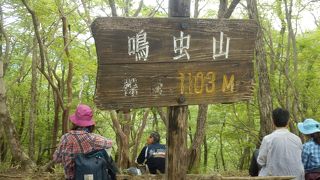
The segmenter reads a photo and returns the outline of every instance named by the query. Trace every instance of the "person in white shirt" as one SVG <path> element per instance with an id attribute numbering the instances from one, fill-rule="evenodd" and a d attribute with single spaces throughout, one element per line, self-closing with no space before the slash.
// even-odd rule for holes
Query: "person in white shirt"
<path id="1" fill-rule="evenodd" d="M 273 122 L 276 128 L 272 133 L 264 137 L 261 144 L 259 153 L 257 161 L 262 167 L 260 173 L 259 171 L 259 176 L 295 176 L 297 180 L 304 180 L 304 169 L 301 158 L 302 148 L 302 143 L 300 138 L 294 134 L 290 132 L 287 128 L 289 119 L 289 113 L 286 109 L 277 108 L 273 110 L 272 115 Z"/>

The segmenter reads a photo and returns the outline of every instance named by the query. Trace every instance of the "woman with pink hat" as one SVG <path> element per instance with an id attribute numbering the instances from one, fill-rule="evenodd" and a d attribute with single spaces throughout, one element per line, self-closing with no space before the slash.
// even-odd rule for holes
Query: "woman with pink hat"
<path id="1" fill-rule="evenodd" d="M 58 163 L 62 163 L 64 167 L 66 179 L 74 179 L 75 169 L 74 159 L 73 158 L 75 154 L 82 153 L 88 153 L 95 150 L 107 149 L 112 147 L 112 140 L 106 139 L 105 137 L 92 133 L 94 129 L 95 125 L 93 118 L 93 113 L 90 107 L 81 103 L 77 108 L 75 113 L 69 117 L 69 118 L 73 125 L 73 128 L 67 133 L 62 136 L 60 143 L 55 152 L 53 156 L 53 160 Z"/>
<path id="2" fill-rule="evenodd" d="M 302 161 L 304 165 L 305 173 L 305 179 L 308 180 L 313 180 L 320 179 L 320 124 L 319 122 L 314 120 L 315 119 L 305 119 L 304 122 L 298 123 L 298 128 L 301 133 L 308 136 L 311 139 L 303 145 L 302 157 Z"/>

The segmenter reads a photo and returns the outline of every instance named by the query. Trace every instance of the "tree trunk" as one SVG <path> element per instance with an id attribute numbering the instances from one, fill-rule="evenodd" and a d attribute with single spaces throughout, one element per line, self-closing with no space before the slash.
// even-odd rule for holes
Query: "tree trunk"
<path id="1" fill-rule="evenodd" d="M 46 72 L 45 63 L 48 59 L 48 57 L 42 38 L 40 35 L 39 27 L 40 25 L 39 21 L 34 10 L 32 10 L 30 6 L 27 4 L 26 0 L 22 0 L 22 4 L 23 3 L 30 14 L 32 18 L 32 21 L 34 29 L 38 44 L 40 57 L 40 65 L 39 70 L 41 73 L 47 80 L 50 85 L 57 96 L 57 99 L 62 110 L 64 110 L 64 103 L 60 89 L 55 84 L 52 78 L 51 74 L 55 75 L 51 70 L 50 64 L 47 64 L 48 68 L 48 73 Z M 59 80 L 57 77 L 58 81 L 58 85 L 59 84 Z"/>
<path id="2" fill-rule="evenodd" d="M 239 170 L 241 171 L 245 170 L 244 168 L 246 160 L 248 159 L 249 156 L 250 158 L 250 147 L 245 147 L 241 156 L 240 159 L 238 167 Z"/>
<path id="3" fill-rule="evenodd" d="M 168 114 L 169 120 L 167 130 L 167 150 L 166 171 L 166 175 L 168 180 L 182 180 L 186 179 L 187 167 L 187 112 L 188 106 L 173 106 L 169 108 L 169 116 Z"/>
<path id="4" fill-rule="evenodd" d="M 218 17 L 219 19 L 224 18 L 224 15 L 227 9 L 228 1 L 229 0 L 220 0 L 219 6 Z"/>
<path id="5" fill-rule="evenodd" d="M 255 20 L 258 24 L 258 29 L 255 52 L 256 50 L 256 70 L 258 73 L 258 82 L 259 86 L 258 93 L 258 97 L 260 116 L 260 130 L 259 134 L 261 139 L 266 135 L 272 132 L 274 128 L 273 126 L 272 119 L 272 102 L 270 90 L 270 84 L 268 71 L 267 62 L 265 51 L 263 39 L 263 34 L 261 22 L 260 22 L 258 13 L 256 0 L 247 0 L 248 9 L 249 15 L 250 18 Z"/>
<path id="6" fill-rule="evenodd" d="M 203 162 L 205 170 L 205 172 L 207 172 L 208 160 L 208 147 L 206 135 L 204 135 L 203 144 L 203 150 L 204 148 L 203 157 L 204 158 Z"/>
<path id="7" fill-rule="evenodd" d="M 152 112 L 153 117 L 154 121 L 153 119 L 153 124 L 152 129 L 158 132 L 159 132 L 159 125 L 157 110 L 155 109 L 153 109 Z"/>
<path id="8" fill-rule="evenodd" d="M 214 154 L 214 168 L 215 170 L 219 170 L 220 169 L 218 155 L 218 149 Z"/>
<path id="9" fill-rule="evenodd" d="M 125 1 L 124 14 L 125 17 L 129 17 L 130 3 L 131 0 L 123 0 Z"/>
<path id="10" fill-rule="evenodd" d="M 70 26 L 68 25 L 67 18 L 64 13 L 63 7 L 59 7 L 59 12 L 61 17 L 62 25 L 63 39 L 65 56 L 67 60 L 68 64 L 67 83 L 67 103 L 64 109 L 63 108 L 62 126 L 63 134 L 64 134 L 69 131 L 68 123 L 69 115 L 69 111 L 71 106 L 72 100 L 72 88 L 73 68 L 73 62 L 70 58 L 69 47 L 69 30 Z"/>
<path id="11" fill-rule="evenodd" d="M 8 146 L 7 148 L 7 143 L 5 139 L 5 135 L 4 126 L 3 128 L 2 123 L 0 123 L 1 127 L 0 125 L 0 163 L 4 162 L 6 160 L 7 152 Z"/>
<path id="12" fill-rule="evenodd" d="M 231 16 L 234 10 L 238 4 L 239 4 L 240 0 L 232 0 L 232 1 L 229 6 L 228 8 L 228 0 L 220 0 L 218 15 L 218 19 L 224 18 L 225 19 L 229 19 Z"/>
<path id="13" fill-rule="evenodd" d="M 250 152 L 251 147 L 248 145 L 247 145 L 243 148 L 243 152 L 239 160 L 238 170 L 244 170 L 245 168 L 246 166 L 247 168 L 251 157 L 251 150 Z M 255 129 L 255 125 L 253 111 L 255 111 L 251 108 L 250 103 L 250 101 L 247 101 L 246 104 L 247 121 L 246 122 L 244 125 L 250 129 Z M 256 141 L 258 140 L 253 138 L 255 137 L 251 136 L 253 135 L 247 134 L 244 140 L 241 141 L 239 138 L 239 144 L 244 141 L 249 142 L 255 142 L 257 143 L 255 143 L 257 146 L 258 148 L 260 146 L 260 142 L 256 142 Z M 237 122 L 238 121 L 241 121 L 236 112 L 236 108 L 234 104 L 233 107 L 233 111 L 236 117 Z"/>
<path id="14" fill-rule="evenodd" d="M 169 17 L 190 17 L 190 1 L 192 0 L 169 0 Z"/>
<path id="15" fill-rule="evenodd" d="M 42 37 L 41 37 L 39 28 L 40 24 L 36 15 L 35 11 L 31 9 L 31 7 L 27 4 L 26 0 L 22 0 L 22 2 L 25 6 L 31 16 L 36 38 L 38 43 L 40 59 L 40 65 L 39 70 L 44 77 L 45 77 L 52 89 L 54 93 L 55 98 L 58 102 L 57 101 L 57 105 L 59 105 L 62 110 L 65 110 L 64 105 L 63 97 L 62 96 L 62 92 L 59 87 L 60 81 L 59 79 L 54 72 L 50 71 L 52 70 L 49 63 L 47 65 L 47 69 L 45 65 L 48 59 L 48 55 L 45 48 Z M 57 133 L 57 129 L 53 129 L 52 145 L 55 149 L 56 139 L 57 137 L 54 135 Z M 55 84 L 53 80 L 52 75 L 56 76 L 58 85 Z M 54 124 L 58 118 L 56 116 L 58 112 L 56 109 L 55 113 L 55 117 Z M 63 117 L 66 118 L 68 113 L 64 111 Z M 62 131 L 66 131 L 67 128 L 66 128 Z M 51 150 L 54 151 L 54 149 Z"/>
<path id="16" fill-rule="evenodd" d="M 17 135 L 16 130 L 12 121 L 8 114 L 6 103 L 6 93 L 4 79 L 3 75 L 2 56 L 0 59 L 0 122 L 4 128 L 5 133 L 8 140 L 9 146 L 10 147 L 13 160 L 15 162 L 21 163 L 21 167 L 24 169 L 34 168 L 35 166 L 34 162 L 24 153 L 21 146 Z"/>
<path id="17" fill-rule="evenodd" d="M 199 109 L 198 111 L 196 131 L 194 136 L 194 140 L 189 150 L 188 151 L 189 162 L 188 163 L 188 171 L 194 172 L 195 173 L 199 173 L 199 167 L 201 151 L 201 143 L 203 142 L 203 138 L 206 133 L 205 129 L 207 117 L 208 105 L 199 105 Z M 191 170 L 195 167 L 194 171 Z"/>
<path id="18" fill-rule="evenodd" d="M 31 93 L 30 108 L 29 127 L 29 141 L 28 152 L 30 159 L 34 160 L 35 148 L 35 136 L 34 138 L 35 130 L 35 123 L 37 120 L 37 49 L 36 47 L 37 43 L 36 38 L 34 38 L 32 54 L 32 75 L 31 86 L 30 95 Z"/>
<path id="19" fill-rule="evenodd" d="M 19 125 L 17 129 L 18 129 L 17 136 L 18 134 L 18 139 L 20 140 L 24 139 L 22 137 L 25 127 L 26 117 L 26 113 L 25 109 L 24 100 L 21 96 L 19 99 L 20 111 L 20 121 Z"/>
<path id="20" fill-rule="evenodd" d="M 205 128 L 207 116 L 208 105 L 199 105 L 198 115 L 197 122 L 197 128 L 196 132 L 194 136 L 194 143 L 190 142 L 192 143 L 191 149 L 190 147 L 188 156 L 189 158 L 188 168 L 189 172 L 192 168 L 196 168 L 195 171 L 196 172 L 198 171 L 196 167 L 199 165 L 200 158 L 201 148 L 201 144 L 203 141 L 203 137 L 205 133 Z M 217 17 L 220 18 L 229 18 L 234 10 L 239 1 L 235 0 L 233 0 L 233 1 L 229 8 L 227 8 L 227 1 L 220 1 L 219 12 L 220 12 L 222 17 Z M 198 1 L 195 2 L 197 6 Z M 197 10 L 195 9 L 195 11 L 199 11 Z"/>
<path id="21" fill-rule="evenodd" d="M 21 163 L 21 167 L 24 169 L 34 168 L 35 166 L 34 162 L 24 153 L 17 137 L 17 133 L 14 124 L 13 124 L 8 112 L 6 102 L 6 92 L 4 80 L 4 61 L 9 61 L 4 59 L 4 57 L 8 57 L 7 54 L 3 55 L 2 51 L 3 47 L 1 42 L 0 55 L 0 122 L 4 128 L 4 129 L 9 146 L 11 150 L 12 157 L 15 162 L 17 162 Z M 5 32 L 3 28 L 3 17 L 2 4 L 0 4 L 0 18 L 1 16 L 0 25 L 0 39 L 2 40 L 2 36 L 6 36 Z M 9 43 L 6 43 L 6 49 L 10 47 Z"/>
<path id="22" fill-rule="evenodd" d="M 190 125 L 188 128 L 189 133 L 188 134 L 190 140 L 189 140 L 192 145 L 193 143 L 192 129 Z M 189 110 L 188 117 L 191 117 L 190 112 Z M 188 157 L 191 158 L 193 157 Z"/>
<path id="23" fill-rule="evenodd" d="M 125 133 L 126 138 L 122 143 L 120 147 L 121 152 L 120 154 L 121 160 L 121 164 L 123 168 L 129 168 L 131 163 L 130 161 L 129 150 L 129 145 L 131 129 L 131 113 L 129 112 L 123 112 L 123 119 L 121 125 L 124 135 Z"/>
<path id="24" fill-rule="evenodd" d="M 130 127 L 128 124 L 129 124 L 130 120 L 130 113 L 124 114 L 123 115 L 125 116 L 123 121 L 127 121 L 122 123 L 128 125 L 124 125 L 121 128 L 120 119 L 120 114 L 118 114 L 114 111 L 111 111 L 110 114 L 112 120 L 113 126 L 116 131 L 117 138 L 119 143 L 118 146 L 118 152 L 119 152 L 118 156 L 117 160 L 118 158 L 117 164 L 120 169 L 125 169 L 129 167 L 130 166 L 129 151 L 129 143 Z M 128 127 L 123 127 L 125 126 L 127 126 Z"/>
<path id="25" fill-rule="evenodd" d="M 39 164 L 42 162 L 43 157 L 43 153 L 42 153 L 43 151 L 43 147 L 41 138 L 40 137 L 38 144 L 38 154 L 37 158 L 36 163 Z"/>
<path id="26" fill-rule="evenodd" d="M 60 111 L 59 107 L 59 103 L 56 96 L 55 92 L 53 92 L 54 96 L 53 94 L 54 100 L 54 119 L 52 131 L 52 136 L 51 149 L 52 147 L 51 156 L 52 156 L 57 145 L 57 141 L 59 125 L 59 115 Z"/>
<path id="27" fill-rule="evenodd" d="M 0 135 L 0 163 L 4 162 L 6 160 L 7 154 L 7 148 L 8 150 L 7 144 L 5 140 L 4 134 L 5 135 L 3 128 L 4 127 L 0 127 L 1 130 Z"/>
<path id="28" fill-rule="evenodd" d="M 275 77 L 275 71 L 277 66 L 278 66 L 279 72 L 278 77 L 277 79 L 273 78 L 275 80 L 274 83 L 270 83 L 273 84 L 278 84 L 278 86 L 276 86 L 272 89 L 275 93 L 277 98 L 280 105 L 280 106 L 284 107 L 285 102 L 283 101 L 284 97 L 284 96 L 281 92 L 281 91 L 283 84 L 282 85 L 281 80 L 283 77 L 282 67 L 281 63 L 285 57 L 283 54 L 284 48 L 287 45 L 284 45 L 284 39 L 286 28 L 286 23 L 284 19 L 285 16 L 281 13 L 283 13 L 281 7 L 281 1 L 276 1 L 276 9 L 277 15 L 279 19 L 281 22 L 281 29 L 279 33 L 279 39 L 276 46 L 275 54 L 272 54 L 271 56 L 270 69 L 270 73 L 271 77 Z M 269 37 L 271 43 L 272 42 L 271 35 L 271 31 Z M 275 81 L 277 80 L 278 82 Z"/>
<path id="29" fill-rule="evenodd" d="M 108 0 L 108 2 L 110 6 L 112 14 L 112 17 L 117 17 L 117 13 L 115 4 L 114 0 Z"/>
<path id="30" fill-rule="evenodd" d="M 299 93 L 294 83 L 296 82 L 297 78 L 298 62 L 297 50 L 296 43 L 296 39 L 295 34 L 292 27 L 292 11 L 293 1 L 291 0 L 289 6 L 288 5 L 287 0 L 284 0 L 285 5 L 285 9 L 289 35 L 288 36 L 288 43 L 287 48 L 288 46 L 287 53 L 287 59 L 290 60 L 291 58 L 290 48 L 292 45 L 293 62 L 294 70 L 292 75 L 288 75 L 287 78 L 292 77 L 293 80 L 289 81 L 292 91 L 292 96 L 290 97 L 293 97 L 292 102 L 292 110 L 291 110 L 293 117 L 294 123 L 298 123 L 301 117 L 298 116 L 298 111 L 303 112 L 299 109 L 298 105 L 300 104 L 299 99 Z M 298 134 L 298 130 L 292 124 L 292 128 L 290 128 L 293 133 Z"/>
<path id="31" fill-rule="evenodd" d="M 136 136 L 134 140 L 134 145 L 133 147 L 131 159 L 132 161 L 131 165 L 133 165 L 136 158 L 137 158 L 138 148 L 141 141 L 142 135 L 146 125 L 148 117 L 150 110 L 151 109 L 146 109 L 144 113 L 143 120 L 142 118 L 141 126 L 138 128 Z"/>
<path id="32" fill-rule="evenodd" d="M 219 144 L 220 150 L 220 155 L 223 168 L 224 171 L 226 171 L 226 166 L 224 156 L 224 151 L 223 147 L 224 149 L 223 136 L 223 132 L 225 125 L 226 121 L 226 117 L 224 117 L 224 121 L 221 127 L 219 134 L 219 140 L 220 146 Z"/>

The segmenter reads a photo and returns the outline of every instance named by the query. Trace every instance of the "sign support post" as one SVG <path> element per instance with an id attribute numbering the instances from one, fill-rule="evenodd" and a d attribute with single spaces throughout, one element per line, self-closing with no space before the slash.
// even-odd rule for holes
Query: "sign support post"
<path id="1" fill-rule="evenodd" d="M 188 123 L 187 119 L 188 111 L 188 105 L 181 105 L 179 106 L 172 106 L 168 107 L 168 115 L 167 138 L 167 149 L 166 172 L 166 180 L 174 180 L 178 179 L 185 180 L 187 171 L 187 137 Z M 190 18 L 190 0 L 169 0 L 169 17 L 185 17 Z M 177 99 L 178 103 L 184 103 L 185 97 L 181 96 Z M 181 24 L 181 30 L 187 29 L 186 25 Z"/>

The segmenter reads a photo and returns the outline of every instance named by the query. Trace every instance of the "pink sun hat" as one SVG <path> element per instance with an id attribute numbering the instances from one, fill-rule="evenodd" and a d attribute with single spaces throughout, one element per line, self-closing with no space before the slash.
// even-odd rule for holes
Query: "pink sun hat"
<path id="1" fill-rule="evenodd" d="M 82 104 L 79 104 L 77 108 L 75 113 L 69 117 L 70 121 L 74 123 L 75 125 L 83 127 L 87 127 L 90 126 L 95 125 L 95 123 L 93 119 L 92 120 L 93 114 L 93 113 L 90 107 L 86 105 Z"/>

